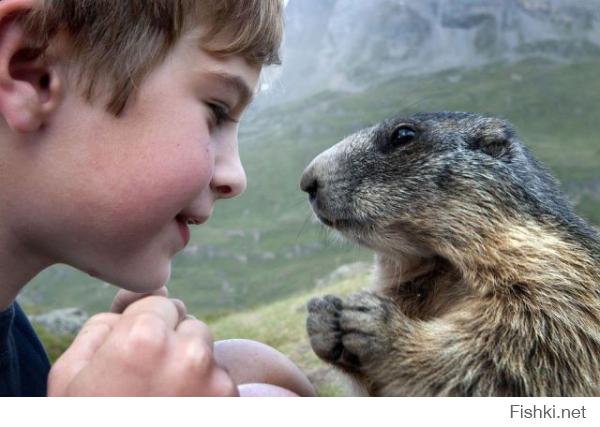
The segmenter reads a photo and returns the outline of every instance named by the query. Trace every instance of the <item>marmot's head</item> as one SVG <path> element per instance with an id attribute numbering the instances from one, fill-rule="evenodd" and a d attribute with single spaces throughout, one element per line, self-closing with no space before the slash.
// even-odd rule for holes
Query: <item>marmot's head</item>
<path id="1" fill-rule="evenodd" d="M 528 220 L 540 221 L 568 208 L 550 177 L 519 141 L 512 127 L 505 120 L 473 114 L 444 112 L 418 114 L 411 117 L 395 117 L 351 135 L 314 159 L 302 175 L 301 188 L 308 193 L 312 207 L 321 222 L 336 229 L 348 238 L 375 250 L 397 252 L 421 256 L 431 255 L 433 245 L 472 246 L 478 237 L 497 232 L 499 227 Z"/>

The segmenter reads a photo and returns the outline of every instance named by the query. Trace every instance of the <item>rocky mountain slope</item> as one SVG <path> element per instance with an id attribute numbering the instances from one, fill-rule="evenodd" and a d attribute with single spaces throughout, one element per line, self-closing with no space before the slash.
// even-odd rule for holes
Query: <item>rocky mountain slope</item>
<path id="1" fill-rule="evenodd" d="M 326 88 L 335 90 L 352 91 L 360 90 L 399 74 L 423 74 L 451 68 L 475 67 L 494 62 L 514 61 L 533 56 L 562 61 L 600 54 L 600 0 L 317 0 L 291 0 L 287 6 L 286 39 L 284 45 L 284 64 L 274 85 L 274 95 L 267 98 L 268 103 L 303 97 Z"/>

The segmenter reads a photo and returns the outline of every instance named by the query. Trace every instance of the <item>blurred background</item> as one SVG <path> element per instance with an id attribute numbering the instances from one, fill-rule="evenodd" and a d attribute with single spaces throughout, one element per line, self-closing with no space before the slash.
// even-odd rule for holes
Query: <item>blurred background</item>
<path id="1" fill-rule="evenodd" d="M 297 188 L 302 171 L 314 156 L 352 132 L 393 115 L 422 111 L 459 110 L 493 114 L 511 120 L 526 145 L 552 170 L 579 213 L 597 226 L 600 219 L 600 0 L 316 0 L 290 0 L 287 4 L 283 64 L 265 71 L 260 95 L 243 120 L 240 132 L 240 151 L 248 177 L 248 190 L 237 199 L 218 204 L 209 223 L 195 229 L 189 246 L 175 258 L 170 289 L 173 296 L 183 299 L 192 313 L 211 324 L 217 338 L 242 337 L 263 340 L 288 355 L 306 371 L 324 395 L 346 393 L 334 374 L 312 355 L 304 331 L 305 304 L 312 295 L 349 292 L 368 285 L 371 254 L 335 239 L 313 219 L 306 197 Z M 43 272 L 19 296 L 54 357 L 63 349 L 84 319 L 95 312 L 107 310 L 117 289 L 60 264 Z"/>

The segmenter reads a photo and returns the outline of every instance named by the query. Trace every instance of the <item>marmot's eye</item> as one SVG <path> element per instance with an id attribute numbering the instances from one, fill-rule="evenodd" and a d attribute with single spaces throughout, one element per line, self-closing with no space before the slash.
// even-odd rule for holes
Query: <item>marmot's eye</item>
<path id="1" fill-rule="evenodd" d="M 396 128 L 392 134 L 391 140 L 392 144 L 399 145 L 403 145 L 408 143 L 412 141 L 416 136 L 416 130 L 412 126 L 408 125 L 402 125 Z"/>

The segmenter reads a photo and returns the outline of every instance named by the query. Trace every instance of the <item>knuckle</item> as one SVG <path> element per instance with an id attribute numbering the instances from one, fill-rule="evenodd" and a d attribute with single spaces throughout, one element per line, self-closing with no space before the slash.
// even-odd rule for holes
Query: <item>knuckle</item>
<path id="1" fill-rule="evenodd" d="M 142 354 L 146 357 L 159 356 L 164 353 L 168 339 L 168 333 L 167 326 L 161 318 L 156 315 L 148 313 L 144 313 L 135 317 L 131 325 L 127 339 L 126 352 L 127 356 L 134 356 Z"/>
<path id="2" fill-rule="evenodd" d="M 186 339 L 182 342 L 183 352 L 183 358 L 182 362 L 183 368 L 187 373 L 201 374 L 207 372 L 213 364 L 213 354 L 211 346 L 208 345 L 202 341 L 197 339 Z"/>
<path id="3" fill-rule="evenodd" d="M 199 333 L 209 341 L 212 342 L 213 340 L 213 335 L 211 330 L 206 323 L 203 322 L 197 319 L 190 319 L 191 325 L 195 328 L 196 328 Z"/>
<path id="4" fill-rule="evenodd" d="M 200 338 L 204 342 L 208 343 L 212 346 L 213 339 L 213 335 L 211 329 L 204 323 L 196 318 L 188 317 L 180 323 L 177 329 L 181 336 L 196 337 L 196 339 Z"/>

